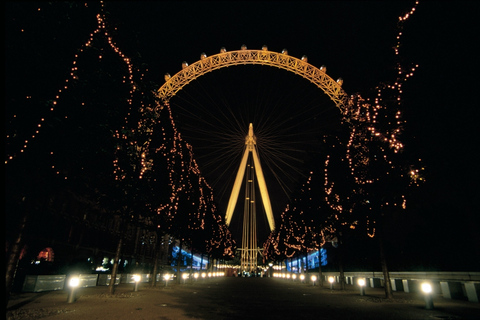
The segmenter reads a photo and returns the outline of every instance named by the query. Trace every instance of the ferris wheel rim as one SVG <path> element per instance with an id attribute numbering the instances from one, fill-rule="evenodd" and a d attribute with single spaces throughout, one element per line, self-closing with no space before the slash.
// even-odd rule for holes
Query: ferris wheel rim
<path id="1" fill-rule="evenodd" d="M 343 79 L 340 78 L 335 81 L 326 72 L 325 66 L 318 68 L 308 63 L 305 56 L 300 59 L 289 55 L 285 49 L 281 52 L 270 51 L 264 46 L 261 50 L 253 49 L 248 49 L 244 46 L 239 50 L 228 51 L 222 47 L 219 53 L 209 56 L 202 52 L 199 60 L 190 65 L 184 61 L 182 64 L 182 69 L 172 76 L 166 72 L 165 77 L 165 82 L 156 92 L 157 97 L 164 102 L 167 102 L 181 90 L 185 86 L 194 80 L 210 72 L 230 66 L 245 65 L 263 65 L 280 68 L 298 75 L 314 84 L 323 91 L 343 114 L 345 114 L 348 101 L 347 93 L 342 89 Z"/>

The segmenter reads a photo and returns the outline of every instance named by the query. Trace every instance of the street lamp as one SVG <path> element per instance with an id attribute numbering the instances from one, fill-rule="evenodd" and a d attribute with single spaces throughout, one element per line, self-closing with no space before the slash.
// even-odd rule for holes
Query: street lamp
<path id="1" fill-rule="evenodd" d="M 316 283 L 317 277 L 314 275 L 311 276 L 311 281 L 313 282 L 313 286 L 315 286 L 315 281 Z"/>
<path id="2" fill-rule="evenodd" d="M 300 276 L 299 277 L 302 283 L 304 282 L 305 276 L 304 274 L 300 274 Z"/>
<path id="3" fill-rule="evenodd" d="M 138 285 L 141 280 L 141 275 L 137 274 L 134 274 L 133 277 L 132 277 L 135 283 L 134 290 L 135 292 L 138 291 Z"/>
<path id="4" fill-rule="evenodd" d="M 363 296 L 365 295 L 365 290 L 366 282 L 364 278 L 359 278 L 357 282 L 360 287 L 360 295 Z"/>
<path id="5" fill-rule="evenodd" d="M 188 279 L 188 274 L 187 273 L 183 273 L 182 276 L 182 277 L 184 281 L 184 285 L 186 282 L 187 277 Z"/>
<path id="6" fill-rule="evenodd" d="M 426 282 L 425 282 L 421 284 L 421 289 L 425 296 L 426 309 L 432 309 L 434 308 L 432 294 L 432 286 L 430 283 Z"/>
<path id="7" fill-rule="evenodd" d="M 71 277 L 69 281 L 69 285 L 70 289 L 69 294 L 67 299 L 67 303 L 73 303 L 75 300 L 75 291 L 78 286 L 79 286 L 80 282 L 80 281 L 79 277 L 73 276 L 75 277 Z"/>
<path id="8" fill-rule="evenodd" d="M 328 281 L 330 284 L 330 289 L 333 290 L 333 285 L 335 280 L 333 276 L 329 276 L 331 277 L 328 277 Z"/>
<path id="9" fill-rule="evenodd" d="M 168 284 L 169 279 L 170 280 L 171 275 L 167 273 L 167 275 L 166 273 L 163 277 L 165 281 L 165 288 Z"/>

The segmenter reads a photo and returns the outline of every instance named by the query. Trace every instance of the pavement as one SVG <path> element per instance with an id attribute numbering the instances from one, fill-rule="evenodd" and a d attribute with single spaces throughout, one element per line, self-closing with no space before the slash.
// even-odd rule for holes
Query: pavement
<path id="1" fill-rule="evenodd" d="M 117 286 L 113 295 L 109 294 L 108 286 L 78 288 L 75 294 L 75 299 L 69 299 L 69 292 L 64 290 L 34 293 L 12 293 L 6 311 L 6 320 L 18 320 L 41 319 L 47 320 L 142 319 L 181 320 L 198 319 L 212 320 L 261 319 L 314 319 L 318 320 L 331 319 L 380 319 L 384 320 L 405 319 L 480 319 L 480 304 L 461 300 L 446 299 L 438 295 L 433 295 L 433 309 L 427 309 L 425 300 L 421 293 L 394 292 L 394 299 L 386 299 L 383 288 L 366 288 L 365 295 L 361 295 L 358 288 L 348 284 L 345 290 L 340 290 L 334 285 L 333 290 L 328 283 L 321 287 L 317 284 L 307 283 L 279 278 L 253 278 L 221 277 L 180 283 L 158 283 L 156 287 L 152 287 L 147 283 L 140 283 L 136 292 L 133 284 L 121 284 Z"/>

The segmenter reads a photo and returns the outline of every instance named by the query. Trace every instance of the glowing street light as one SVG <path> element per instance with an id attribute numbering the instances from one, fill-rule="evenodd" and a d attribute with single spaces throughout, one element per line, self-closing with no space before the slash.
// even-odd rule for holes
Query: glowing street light
<path id="1" fill-rule="evenodd" d="M 138 285 L 141 280 L 141 275 L 137 274 L 134 274 L 132 277 L 135 283 L 134 290 L 135 292 L 138 291 Z"/>
<path id="2" fill-rule="evenodd" d="M 360 295 L 363 296 L 365 295 L 365 290 L 366 282 L 364 278 L 359 278 L 357 282 L 360 288 Z"/>
<path id="3" fill-rule="evenodd" d="M 171 275 L 167 273 L 167 275 L 166 273 L 163 277 L 165 281 L 165 288 L 168 284 L 169 279 L 170 281 Z"/>
<path id="4" fill-rule="evenodd" d="M 75 300 L 75 291 L 78 286 L 79 286 L 80 282 L 80 281 L 79 277 L 73 276 L 75 277 L 71 277 L 68 284 L 70 288 L 70 291 L 67 299 L 67 303 L 73 303 Z"/>
<path id="5" fill-rule="evenodd" d="M 425 296 L 426 309 L 432 309 L 434 308 L 433 301 L 432 293 L 433 291 L 431 283 L 425 282 L 421 284 L 421 289 Z"/>
<path id="6" fill-rule="evenodd" d="M 311 281 L 313 282 L 313 286 L 315 286 L 315 281 L 316 283 L 317 277 L 314 275 L 311 276 Z"/>
<path id="7" fill-rule="evenodd" d="M 187 273 L 183 273 L 182 276 L 183 281 L 184 279 L 184 285 L 186 283 L 186 279 L 187 279 L 189 275 Z"/>
<path id="8" fill-rule="evenodd" d="M 304 274 L 300 274 L 299 279 L 300 277 L 301 282 L 303 283 L 305 279 L 305 275 Z"/>
<path id="9" fill-rule="evenodd" d="M 328 277 L 328 281 L 330 284 L 330 289 L 333 290 L 333 285 L 335 280 L 333 276 L 329 276 L 331 277 Z"/>

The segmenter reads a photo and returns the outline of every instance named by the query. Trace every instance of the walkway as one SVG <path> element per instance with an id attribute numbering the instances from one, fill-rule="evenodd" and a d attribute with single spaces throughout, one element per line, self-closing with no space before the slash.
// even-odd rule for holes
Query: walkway
<path id="1" fill-rule="evenodd" d="M 366 296 L 361 296 L 354 287 L 348 285 L 346 290 L 330 290 L 328 283 L 323 288 L 290 280 L 275 278 L 243 278 L 226 277 L 202 280 L 185 284 L 169 284 L 166 288 L 162 283 L 156 288 L 151 288 L 145 283 L 140 284 L 138 291 L 134 292 L 133 284 L 122 284 L 118 286 L 114 296 L 108 295 L 108 287 L 99 286 L 79 289 L 75 303 L 67 303 L 68 291 L 55 291 L 44 293 L 22 293 L 13 295 L 7 309 L 7 320 L 30 319 L 54 320 L 135 319 L 155 319 L 172 320 L 195 319 L 215 320 L 232 319 L 317 319 L 382 319 L 480 319 L 480 304 L 464 301 L 449 300 L 441 297 L 434 297 L 434 309 L 426 310 L 422 294 L 397 292 L 392 300 L 384 299 L 383 289 L 366 288 Z"/>

